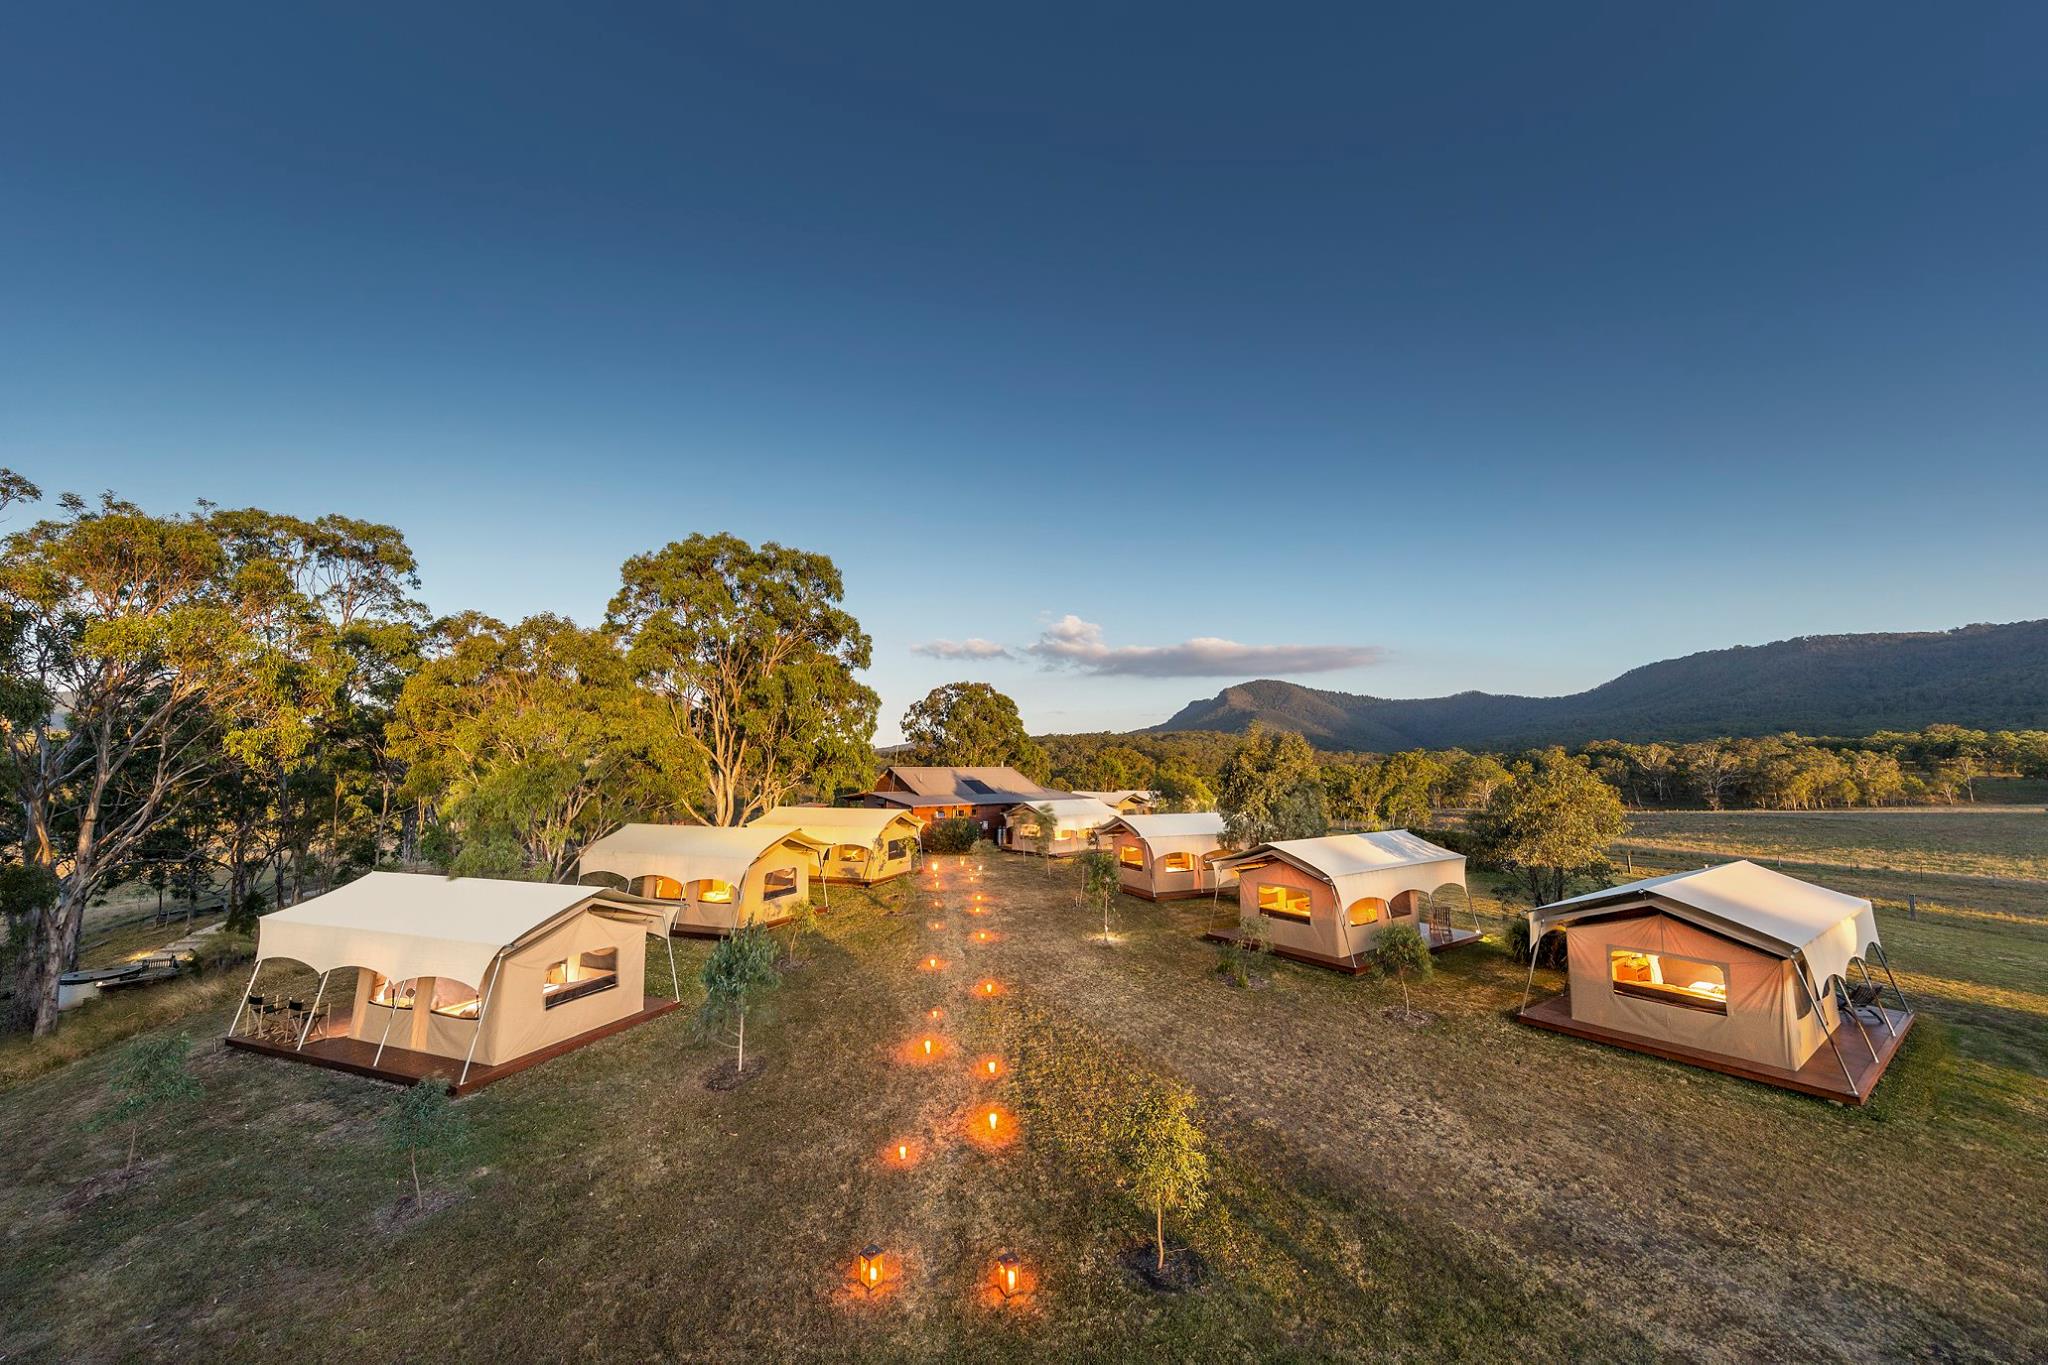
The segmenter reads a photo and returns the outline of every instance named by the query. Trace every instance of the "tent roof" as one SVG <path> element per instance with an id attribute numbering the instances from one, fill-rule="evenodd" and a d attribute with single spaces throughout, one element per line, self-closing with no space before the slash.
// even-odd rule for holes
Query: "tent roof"
<path id="1" fill-rule="evenodd" d="M 1221 868 L 1242 867 L 1264 859 L 1278 858 L 1330 883 L 1343 905 L 1366 896 L 1386 897 L 1399 891 L 1429 889 L 1452 881 L 1463 882 L 1465 858 L 1403 829 L 1269 842 L 1216 861 Z M 1440 865 L 1436 875 L 1419 875 L 1410 870 Z M 1444 875 L 1452 864 L 1456 867 L 1455 875 Z M 1409 883 L 1433 883 L 1430 888 Z"/>
<path id="2" fill-rule="evenodd" d="M 1631 903 L 1651 903 L 1709 929 L 1786 957 L 1805 956 L 1818 982 L 1846 973 L 1851 959 L 1863 956 L 1878 939 L 1871 902 L 1785 875 L 1744 859 L 1724 864 L 1640 880 L 1552 903 L 1529 912 L 1533 942 L 1548 930 Z"/>
<path id="3" fill-rule="evenodd" d="M 480 878 L 450 879 L 428 874 L 370 872 L 356 881 L 259 919 L 257 961 L 288 957 L 321 972 L 344 966 L 368 968 L 394 980 L 446 975 L 480 990 L 490 964 L 501 951 L 586 903 L 609 899 L 605 891 L 585 886 Z"/>
<path id="4" fill-rule="evenodd" d="M 773 827 L 796 830 L 826 842 L 845 843 L 850 835 L 871 844 L 880 841 L 892 826 L 908 824 L 914 828 L 918 822 L 905 811 L 859 807 L 779 806 L 759 817 L 751 827 Z"/>
<path id="5" fill-rule="evenodd" d="M 1086 823 L 1092 827 L 1109 823 L 1119 818 L 1117 811 L 1101 802 L 1090 798 L 1065 797 L 1058 799 L 1033 800 L 1028 803 L 1031 810 L 1048 809 L 1059 824 L 1070 825 Z"/>
<path id="6" fill-rule="evenodd" d="M 1224 817 L 1214 812 L 1152 815 L 1124 815 L 1111 822 L 1111 828 L 1123 827 L 1155 853 L 1180 852 L 1206 852 L 1215 848 L 1224 831 Z"/>
<path id="7" fill-rule="evenodd" d="M 777 845 L 787 843 L 806 852 L 819 846 L 817 841 L 793 828 L 767 825 L 740 827 L 629 824 L 585 847 L 578 865 L 580 877 L 603 871 L 631 880 L 654 874 L 684 883 L 709 879 L 738 885 L 756 862 Z"/>

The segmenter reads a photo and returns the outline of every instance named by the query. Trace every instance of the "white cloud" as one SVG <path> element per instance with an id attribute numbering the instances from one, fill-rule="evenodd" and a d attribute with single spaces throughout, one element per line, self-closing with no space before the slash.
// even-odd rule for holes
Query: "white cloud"
<path id="1" fill-rule="evenodd" d="M 976 636 L 962 641 L 940 639 L 911 645 L 911 653 L 939 659 L 959 659 L 980 660 L 1010 657 L 1010 651 L 1002 645 Z"/>
<path id="2" fill-rule="evenodd" d="M 1110 647 L 1104 640 L 1101 627 L 1069 613 L 1047 628 L 1025 651 L 1053 665 L 1074 667 L 1093 674 L 1153 677 L 1240 677 L 1328 672 L 1373 665 L 1385 656 L 1379 646 L 1317 645 L 1248 645 L 1217 637 L 1197 637 L 1175 645 Z"/>

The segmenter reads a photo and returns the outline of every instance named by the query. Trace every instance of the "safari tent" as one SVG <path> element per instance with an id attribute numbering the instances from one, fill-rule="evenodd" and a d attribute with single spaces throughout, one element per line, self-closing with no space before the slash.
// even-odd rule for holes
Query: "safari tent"
<path id="1" fill-rule="evenodd" d="M 1238 874 L 1240 917 L 1258 915 L 1268 944 L 1276 954 L 1357 974 L 1367 969 L 1365 956 L 1381 928 L 1403 922 L 1416 928 L 1433 951 L 1478 940 L 1477 927 L 1461 928 L 1452 921 L 1459 906 L 1470 916 L 1464 857 L 1402 829 L 1270 842 L 1217 860 L 1218 872 Z M 1235 932 L 1220 929 L 1210 937 L 1234 941 Z"/>
<path id="2" fill-rule="evenodd" d="M 923 824 L 908 811 L 858 807 L 779 806 L 757 819 L 752 826 L 793 830 L 819 845 L 812 874 L 825 883 L 847 885 L 873 885 L 912 872 Z"/>
<path id="3" fill-rule="evenodd" d="M 1522 1022 L 1846 1102 L 1863 1104 L 1914 1020 L 1885 959 L 1870 902 L 1821 887 L 1745 860 L 1637 881 L 1544 906 L 1528 913 L 1532 946 L 1554 931 L 1564 934 L 1567 993 L 1520 1011 Z M 1874 955 L 1898 1003 L 1891 1009 L 1869 965 Z M 1532 989 L 1538 951 L 1533 946 L 1530 973 Z"/>
<path id="4" fill-rule="evenodd" d="M 1096 800 L 1068 796 L 1014 806 L 1004 815 L 1001 846 L 1015 852 L 1042 853 L 1052 857 L 1070 856 L 1096 848 L 1098 831 L 1118 817 L 1113 809 Z M 1055 823 L 1055 835 L 1049 846 L 1040 846 L 1039 831 L 1043 816 L 1040 812 L 1049 812 Z"/>
<path id="5" fill-rule="evenodd" d="M 226 1042 L 231 1046 L 408 1084 L 431 1077 L 448 1080 L 458 1094 L 676 1007 L 676 1001 L 645 995 L 647 933 L 666 935 L 671 910 L 610 892 L 547 883 L 373 872 L 345 886 L 259 919 L 257 962 Z M 258 992 L 266 965 L 289 962 L 319 974 L 310 1002 Z M 353 987 L 335 977 L 353 968 Z"/>
<path id="6" fill-rule="evenodd" d="M 793 828 L 769 825 L 735 827 L 629 824 L 587 846 L 578 863 L 578 878 L 585 885 L 608 885 L 674 907 L 673 933 L 694 936 L 720 936 L 746 923 L 783 924 L 810 898 L 810 870 L 824 846 Z"/>
<path id="7" fill-rule="evenodd" d="M 1225 822 L 1219 813 L 1202 813 L 1120 816 L 1104 829 L 1104 840 L 1118 860 L 1121 889 L 1131 895 L 1157 901 L 1210 894 L 1235 880 L 1234 874 L 1218 872 L 1216 865 Z"/>

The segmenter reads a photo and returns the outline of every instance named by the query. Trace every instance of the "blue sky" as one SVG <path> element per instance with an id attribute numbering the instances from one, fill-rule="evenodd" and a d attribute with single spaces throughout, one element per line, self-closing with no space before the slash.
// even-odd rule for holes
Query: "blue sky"
<path id="1" fill-rule="evenodd" d="M 1654 657 L 1795 635 L 2040 617 L 2048 574 L 2048 9 L 2037 5 L 1319 7 L 1105 6 L 327 6 L 25 6 L 8 18 L 0 63 L 0 458 L 50 488 L 113 489 L 166 509 L 200 498 L 393 521 L 419 550 L 432 606 L 598 618 L 626 555 L 704 529 L 829 551 L 874 642 L 887 739 L 907 702 L 949 679 L 980 676 L 1015 694 L 1034 729 L 1128 728 L 1251 674 L 1387 695 L 1580 689 Z M 1003 655 L 942 657 L 972 639 Z"/>

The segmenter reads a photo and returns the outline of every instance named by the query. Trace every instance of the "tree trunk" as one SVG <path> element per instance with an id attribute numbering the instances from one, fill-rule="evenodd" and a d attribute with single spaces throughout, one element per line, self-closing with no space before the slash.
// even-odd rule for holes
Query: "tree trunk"
<path id="1" fill-rule="evenodd" d="M 1155 1232 L 1157 1252 L 1157 1268 L 1162 1274 L 1165 1268 L 1166 1254 L 1163 1227 L 1163 1200 L 1155 1200 Z"/>
<path id="2" fill-rule="evenodd" d="M 412 1181 L 415 1191 L 415 1212 L 419 1209 L 424 1201 L 417 1169 L 417 1147 L 408 1148 L 409 1159 Z"/>
<path id="3" fill-rule="evenodd" d="M 738 1022 L 738 1050 L 736 1064 L 736 1074 L 744 1072 L 744 1040 L 746 1015 L 744 1007 L 739 1011 Z"/>
<path id="4" fill-rule="evenodd" d="M 131 1120 L 131 1129 L 126 1161 L 124 1165 L 124 1172 L 132 1169 L 136 1153 L 139 1136 L 139 1119 Z"/>

